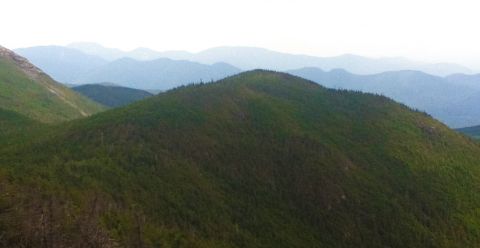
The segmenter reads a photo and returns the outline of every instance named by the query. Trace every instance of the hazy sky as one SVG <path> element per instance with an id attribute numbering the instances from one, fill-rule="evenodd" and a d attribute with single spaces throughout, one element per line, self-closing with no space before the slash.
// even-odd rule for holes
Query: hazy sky
<path id="1" fill-rule="evenodd" d="M 456 0 L 447 1 L 437 0 L 338 0 L 324 1 L 292 0 L 288 1 L 276 0 L 188 0 L 160 1 L 136 0 L 132 1 L 76 0 L 2 0 L 0 15 L 0 44 L 10 48 L 52 44 L 63 45 L 78 41 L 91 41 L 126 50 L 142 46 L 160 50 L 182 50 L 197 51 L 211 47 L 227 45 L 237 46 L 257 46 L 287 52 L 326 56 L 350 53 L 374 57 L 389 56 L 403 56 L 426 61 L 441 61 L 461 63 L 480 70 L 480 1 Z"/>

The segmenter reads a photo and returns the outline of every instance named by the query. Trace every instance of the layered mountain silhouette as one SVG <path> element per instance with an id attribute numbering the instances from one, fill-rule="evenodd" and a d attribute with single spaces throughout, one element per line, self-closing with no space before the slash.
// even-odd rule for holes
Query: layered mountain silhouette
<path id="1" fill-rule="evenodd" d="M 459 75 L 443 78 L 416 71 L 398 71 L 369 75 L 358 75 L 352 74 L 344 70 L 338 69 L 327 72 L 318 68 L 304 68 L 296 70 L 291 70 L 290 73 L 316 82 L 327 87 L 341 89 L 360 90 L 358 91 L 380 94 L 384 95 L 409 106 L 426 112 L 452 127 L 462 127 L 474 125 L 480 122 L 480 111 L 477 106 L 480 104 L 480 81 L 476 81 L 478 77 L 474 75 Z M 475 82 L 479 83 L 477 86 Z"/>
<path id="2" fill-rule="evenodd" d="M 158 58 L 167 58 L 179 60 L 187 60 L 201 63 L 210 64 L 221 62 L 230 64 L 243 70 L 260 69 L 269 69 L 282 71 L 296 69 L 304 67 L 317 67 L 327 70 L 341 68 L 356 74 L 370 74 L 379 73 L 387 71 L 408 70 L 416 70 L 435 75 L 444 76 L 456 73 L 473 73 L 470 69 L 456 64 L 448 63 L 426 63 L 416 62 L 403 58 L 383 58 L 375 59 L 349 54 L 332 57 L 320 57 L 283 53 L 261 48 L 251 47 L 217 47 L 209 49 L 196 53 L 191 53 L 183 51 L 174 51 L 160 52 L 145 48 L 140 48 L 132 51 L 126 52 L 116 49 L 110 49 L 94 43 L 76 43 L 69 46 L 92 55 L 99 56 L 110 60 L 125 57 L 141 60 L 150 60 Z"/>
<path id="3" fill-rule="evenodd" d="M 10 146 L 0 146 L 0 173 L 2 180 L 0 223 L 2 246 L 11 247 L 225 247 L 478 247 L 480 243 L 479 205 L 480 149 L 478 144 L 420 112 L 416 112 L 385 97 L 351 91 L 327 89 L 313 82 L 287 74 L 256 70 L 243 73 L 212 83 L 180 87 L 125 107 L 114 109 L 83 119 L 52 127 L 46 131 L 29 136 L 30 140 Z"/>
<path id="4" fill-rule="evenodd" d="M 102 106 L 78 94 L 61 84 L 56 82 L 41 70 L 32 64 L 26 59 L 5 48 L 0 46 L 0 109 L 15 111 L 29 118 L 48 123 L 68 120 L 88 116 L 99 111 L 104 110 Z"/>
<path id="5" fill-rule="evenodd" d="M 81 84 L 85 84 L 93 82 L 112 82 L 119 85 L 133 88 L 144 89 L 149 89 L 164 90 L 190 83 L 205 81 L 210 81 L 220 79 L 240 72 L 240 70 L 234 67 L 224 63 L 218 63 L 211 65 L 207 65 L 194 62 L 168 59 L 158 59 L 147 61 L 140 61 L 128 58 L 122 58 L 96 68 L 77 78 L 73 83 Z"/>
<path id="6" fill-rule="evenodd" d="M 310 79 L 328 87 L 349 89 L 386 95 L 413 108 L 425 111 L 438 119 L 455 128 L 480 124 L 479 98 L 480 94 L 480 76 L 463 74 L 471 70 L 450 64 L 422 64 L 399 58 L 371 59 L 353 55 L 348 55 L 326 58 L 281 53 L 259 48 L 241 47 L 221 47 L 210 49 L 197 53 L 191 53 L 179 51 L 159 52 L 145 48 L 141 48 L 128 52 L 103 47 L 94 43 L 77 43 L 66 47 L 35 47 L 18 50 L 56 78 L 66 79 L 62 82 L 77 84 L 89 84 L 101 82 L 111 82 L 125 87 L 161 91 L 194 82 L 205 82 L 220 79 L 238 73 L 243 69 L 260 68 L 269 68 L 279 70 L 294 69 L 287 72 Z M 445 77 L 437 76 L 431 74 L 443 75 L 455 73 Z M 375 74 L 364 75 L 362 74 L 379 72 Z M 311 67 L 298 68 L 307 65 Z M 402 69 L 417 69 L 415 71 Z"/>
<path id="7" fill-rule="evenodd" d="M 165 58 L 156 58 L 152 60 L 139 60 L 119 55 L 115 55 L 115 49 L 102 50 L 95 46 L 86 51 L 95 51 L 98 55 L 91 55 L 72 48 L 53 46 L 49 47 L 35 47 L 15 50 L 30 59 L 39 67 L 49 73 L 56 79 L 64 83 L 71 84 L 88 84 L 104 82 L 109 82 L 126 87 L 153 90 L 164 90 L 189 83 L 216 80 L 238 73 L 240 70 L 232 66 L 225 63 L 215 63 L 210 65 L 184 60 L 176 60 Z M 140 49 L 131 52 L 134 54 L 139 54 L 140 57 L 149 55 L 141 55 L 146 52 Z M 104 59 L 99 56 L 115 58 L 114 60 L 110 61 Z"/>

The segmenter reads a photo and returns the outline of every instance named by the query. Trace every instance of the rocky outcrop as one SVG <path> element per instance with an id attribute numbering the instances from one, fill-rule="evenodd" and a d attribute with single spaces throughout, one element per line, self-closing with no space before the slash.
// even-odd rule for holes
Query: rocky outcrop
<path id="1" fill-rule="evenodd" d="M 31 63 L 25 58 L 6 48 L 2 46 L 0 46 L 0 56 L 12 61 L 16 64 L 28 75 L 33 78 L 37 78 L 42 75 L 46 75 L 43 71 Z"/>

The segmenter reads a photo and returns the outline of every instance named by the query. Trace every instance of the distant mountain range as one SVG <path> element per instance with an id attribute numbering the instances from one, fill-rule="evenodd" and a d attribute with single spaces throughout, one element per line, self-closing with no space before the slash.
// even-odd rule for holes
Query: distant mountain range
<path id="1" fill-rule="evenodd" d="M 209 49 L 196 53 L 192 53 L 184 51 L 172 51 L 160 52 L 145 48 L 140 48 L 126 52 L 117 49 L 107 48 L 95 43 L 75 43 L 68 46 L 82 51 L 88 54 L 99 56 L 107 60 L 112 60 L 124 57 L 132 58 L 138 60 L 150 60 L 160 58 L 168 58 L 178 60 L 187 60 L 201 63 L 210 64 L 221 62 L 230 64 L 243 70 L 260 69 L 269 69 L 281 71 L 296 69 L 304 67 L 317 67 L 327 70 L 342 68 L 352 73 L 361 74 L 370 74 L 379 73 L 387 71 L 408 70 L 416 70 L 435 75 L 444 76 L 456 73 L 463 73 L 468 74 L 473 72 L 470 69 L 463 66 L 451 63 L 424 63 L 412 61 L 401 57 L 383 58 L 370 58 L 349 54 L 331 57 L 321 57 L 283 53 L 261 48 L 251 47 L 217 47 Z"/>
<path id="2" fill-rule="evenodd" d="M 203 81 L 208 81 L 220 79 L 240 72 L 241 70 L 235 67 L 225 63 L 217 63 L 210 65 L 184 60 L 174 60 L 167 58 L 156 58 L 152 60 L 139 60 L 128 57 L 123 57 L 116 54 L 115 49 L 103 50 L 96 50 L 92 48 L 89 52 L 98 51 L 98 55 L 91 55 L 76 49 L 58 46 L 43 46 L 19 49 L 14 51 L 28 58 L 36 65 L 44 70 L 57 80 L 67 84 L 89 84 L 101 82 L 111 82 L 122 86 L 141 89 L 156 90 L 164 90 L 185 84 Z M 102 56 L 111 58 L 122 57 L 111 61 L 105 60 Z M 142 54 L 140 52 L 131 54 Z"/>
<path id="3" fill-rule="evenodd" d="M 480 123 L 480 82 L 480 75 L 456 75 L 445 78 L 431 75 L 417 71 L 399 71 L 387 72 L 370 75 L 356 75 L 340 69 L 329 71 L 325 71 L 318 68 L 304 68 L 296 70 L 291 70 L 289 73 L 308 79 L 330 88 L 357 90 L 371 93 L 382 94 L 407 105 L 413 108 L 425 111 L 448 125 L 454 127 L 462 127 L 474 125 Z"/>
<path id="4" fill-rule="evenodd" d="M 72 87 L 73 90 L 105 106 L 110 107 L 118 107 L 126 105 L 143 99 L 154 95 L 146 91 L 124 87 L 105 84 L 90 84 L 86 85 L 83 85 Z"/>
<path id="5" fill-rule="evenodd" d="M 196 53 L 192 53 L 185 51 L 167 51 L 161 52 L 146 48 L 140 48 L 130 51 L 124 51 L 117 49 L 104 47 L 95 43 L 73 43 L 64 48 L 63 62 L 69 62 L 68 56 L 72 57 L 73 50 L 80 51 L 86 55 L 95 56 L 96 58 L 90 65 L 96 66 L 106 61 L 111 62 L 118 59 L 125 58 L 129 58 L 142 61 L 153 60 L 161 58 L 168 58 L 174 60 L 185 60 L 205 64 L 226 63 L 243 70 L 260 69 L 269 69 L 281 71 L 296 69 L 304 67 L 317 67 L 327 70 L 341 68 L 356 74 L 370 74 L 379 73 L 387 71 L 408 70 L 418 70 L 432 75 L 443 76 L 459 73 L 468 74 L 474 73 L 470 69 L 463 66 L 451 63 L 424 63 L 412 61 L 401 57 L 383 58 L 370 58 L 349 54 L 331 57 L 321 57 L 283 53 L 261 48 L 251 47 L 217 47 L 209 49 Z M 57 57 L 59 52 L 56 46 L 56 50 L 51 47 L 30 47 L 32 48 L 17 49 L 16 51 L 40 65 L 44 63 L 46 68 L 53 63 L 50 61 L 38 61 L 45 54 L 52 53 Z M 93 60 L 93 58 L 84 58 L 84 60 Z M 58 79 L 63 82 L 63 78 Z"/>
<path id="6" fill-rule="evenodd" d="M 239 69 L 224 63 L 217 63 L 212 65 L 208 65 L 182 60 L 174 60 L 163 58 L 146 61 L 140 61 L 129 58 L 122 58 L 96 68 L 83 75 L 78 77 L 73 83 L 80 84 L 86 84 L 94 82 L 112 82 L 119 85 L 133 88 L 144 89 L 152 89 L 163 90 L 170 89 L 183 84 L 194 83 L 202 81 L 210 81 L 220 79 L 240 72 Z"/>
<path id="7" fill-rule="evenodd" d="M 209 49 L 198 53 L 191 53 L 183 51 L 158 52 L 147 48 L 141 48 L 126 52 L 116 49 L 106 48 L 94 43 L 77 43 L 64 47 L 54 46 L 25 48 L 16 50 L 59 81 L 74 84 L 89 84 L 101 82 L 109 82 L 126 87 L 148 90 L 166 90 L 177 86 L 195 82 L 215 80 L 253 68 L 265 68 L 283 70 L 314 81 L 328 87 L 349 89 L 386 95 L 413 108 L 425 111 L 452 127 L 462 127 L 480 124 L 480 81 L 480 75 L 466 75 L 472 71 L 464 67 L 453 64 L 425 64 L 413 62 L 402 58 L 393 58 L 373 59 L 352 55 L 346 55 L 327 58 L 281 53 L 259 48 L 241 47 L 221 47 Z"/>

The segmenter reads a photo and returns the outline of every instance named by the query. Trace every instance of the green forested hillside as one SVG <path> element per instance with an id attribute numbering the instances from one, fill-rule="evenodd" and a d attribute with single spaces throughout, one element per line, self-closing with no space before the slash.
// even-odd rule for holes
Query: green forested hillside
<path id="1" fill-rule="evenodd" d="M 77 94 L 66 87 L 56 82 L 26 60 L 7 49 L 0 47 L 0 108 L 17 112 L 27 117 L 44 122 L 49 123 L 73 119 L 90 115 L 103 109 L 102 106 L 84 97 Z"/>
<path id="2" fill-rule="evenodd" d="M 116 107 L 123 106 L 142 99 L 152 96 L 152 94 L 147 91 L 124 87 L 118 86 L 95 84 L 90 84 L 86 85 L 82 85 L 71 88 L 77 92 L 105 106 L 112 107 Z"/>
<path id="3" fill-rule="evenodd" d="M 26 140 L 30 140 L 32 135 L 34 135 L 40 131 L 40 129 L 47 128 L 44 124 L 38 122 L 23 116 L 17 113 L 12 111 L 4 110 L 0 108 L 0 147 L 10 147 L 11 145 L 20 144 Z"/>
<path id="4" fill-rule="evenodd" d="M 384 97 L 348 91 L 329 90 L 311 82 L 287 74 L 253 70 L 213 83 L 178 88 L 140 102 L 62 125 L 18 146 L 0 151 L 1 196 L 0 201 L 0 244 L 6 247 L 312 247 L 479 247 L 480 241 L 480 149 L 477 144 L 422 113 L 415 112 Z"/>

